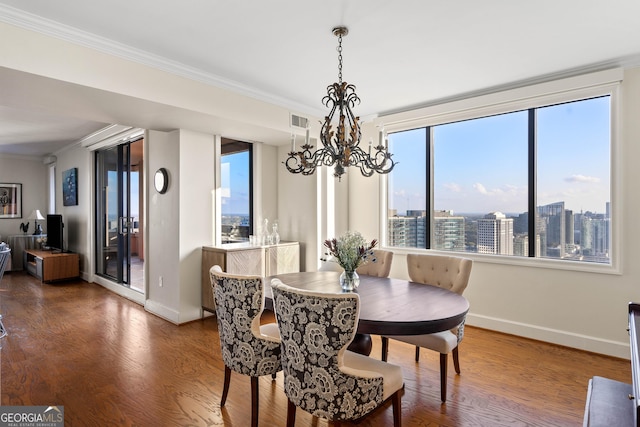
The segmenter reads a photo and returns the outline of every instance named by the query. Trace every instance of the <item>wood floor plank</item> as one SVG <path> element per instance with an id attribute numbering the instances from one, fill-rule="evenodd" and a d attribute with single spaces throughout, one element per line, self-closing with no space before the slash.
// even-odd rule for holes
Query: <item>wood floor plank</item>
<path id="1" fill-rule="evenodd" d="M 220 355 L 216 321 L 209 318 L 177 326 L 146 312 L 144 308 L 97 285 L 79 281 L 44 284 L 23 273 L 9 272 L 0 283 L 0 312 L 10 335 L 1 340 L 0 405 L 63 405 L 65 410 L 65 426 L 244 426 L 250 423 L 250 379 L 233 373 L 225 408 L 219 408 L 224 368 Z M 450 360 L 447 404 L 440 403 L 438 354 L 423 350 L 419 364 L 414 362 L 413 347 L 396 341 L 390 341 L 389 362 L 401 365 L 406 384 L 402 400 L 403 426 L 581 426 L 588 380 L 595 374 L 630 383 L 630 362 L 467 326 L 460 349 L 461 375 L 456 375 Z M 281 372 L 273 382 L 269 376 L 260 379 L 260 426 L 284 426 L 287 406 Z M 393 425 L 391 405 L 387 404 L 357 425 L 366 426 Z M 298 410 L 296 426 L 326 426 L 327 422 Z M 372 357 L 380 358 L 380 338 L 374 337 Z M 273 318 L 266 314 L 265 322 Z"/>

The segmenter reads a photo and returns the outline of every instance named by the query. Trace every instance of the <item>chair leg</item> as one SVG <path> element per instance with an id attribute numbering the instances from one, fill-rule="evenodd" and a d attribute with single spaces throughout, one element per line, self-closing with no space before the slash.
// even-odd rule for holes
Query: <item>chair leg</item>
<path id="1" fill-rule="evenodd" d="M 287 416 L 287 421 L 286 423 L 287 427 L 295 427 L 296 408 L 295 404 L 289 400 L 288 399 Z"/>
<path id="2" fill-rule="evenodd" d="M 7 331 L 2 322 L 2 315 L 0 315 L 0 338 L 5 338 L 3 337 L 7 336 Z M 0 275 L 0 279 L 2 277 L 1 273 Z"/>
<path id="3" fill-rule="evenodd" d="M 388 350 L 389 339 L 386 337 L 382 336 L 381 338 L 382 342 L 382 349 L 381 356 L 381 360 L 387 362 Z"/>
<path id="4" fill-rule="evenodd" d="M 401 412 L 401 401 L 400 392 L 403 389 L 396 391 L 392 397 L 393 413 L 394 427 L 401 427 L 401 419 L 402 421 Z"/>
<path id="5" fill-rule="evenodd" d="M 227 398 L 229 387 L 231 374 L 231 370 L 229 367 L 225 366 L 224 382 L 223 387 L 223 391 L 220 404 L 220 407 L 224 407 Z"/>
<path id="6" fill-rule="evenodd" d="M 441 399 L 443 403 L 446 402 L 447 386 L 447 354 L 440 353 L 440 366 L 441 388 Z"/>
<path id="7" fill-rule="evenodd" d="M 419 362 L 420 351 L 420 347 L 418 346 L 416 346 L 415 349 L 415 362 Z"/>
<path id="8" fill-rule="evenodd" d="M 252 407 L 251 418 L 251 427 L 258 427 L 258 418 L 259 396 L 258 377 L 251 376 L 251 402 Z"/>
<path id="9" fill-rule="evenodd" d="M 453 358 L 455 371 L 459 375 L 461 372 L 459 362 L 458 347 L 455 347 L 452 351 Z"/>

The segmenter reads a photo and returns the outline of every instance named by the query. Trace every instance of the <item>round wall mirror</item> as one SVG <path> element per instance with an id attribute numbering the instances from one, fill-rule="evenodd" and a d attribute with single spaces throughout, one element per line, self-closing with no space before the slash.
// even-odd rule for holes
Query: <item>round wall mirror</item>
<path id="1" fill-rule="evenodd" d="M 154 178 L 154 184 L 156 191 L 160 193 L 160 194 L 164 194 L 167 190 L 168 186 L 168 174 L 166 168 L 159 168 L 156 172 Z"/>

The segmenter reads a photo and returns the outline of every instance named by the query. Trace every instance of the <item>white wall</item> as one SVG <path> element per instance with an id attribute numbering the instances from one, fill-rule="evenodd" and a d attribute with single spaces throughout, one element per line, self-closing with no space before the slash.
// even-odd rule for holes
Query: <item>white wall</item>
<path id="1" fill-rule="evenodd" d="M 76 144 L 70 148 L 56 153 L 57 160 L 56 165 L 56 213 L 62 214 L 64 225 L 64 249 L 78 253 L 80 257 L 80 271 L 83 278 L 88 280 L 91 260 L 89 259 L 90 249 L 93 241 L 91 235 L 91 221 L 94 179 L 92 156 L 88 150 Z M 78 205 L 70 206 L 63 206 L 62 193 L 62 172 L 72 168 L 77 168 L 77 195 Z"/>
<path id="2" fill-rule="evenodd" d="M 0 234 L 1 240 L 6 240 L 7 236 L 23 234 L 20 230 L 20 224 L 29 222 L 28 234 L 32 234 L 34 230 L 34 221 L 26 219 L 34 209 L 39 209 L 44 216 L 47 212 L 46 196 L 47 192 L 47 166 L 38 158 L 31 158 L 19 156 L 4 155 L 0 154 L 0 183 L 9 183 L 22 184 L 22 218 L 0 218 Z M 46 226 L 46 220 L 40 222 L 44 229 Z"/>
<path id="3" fill-rule="evenodd" d="M 280 229 L 278 203 L 278 171 L 279 167 L 277 147 L 259 143 L 254 144 L 254 154 L 257 158 L 258 168 L 254 168 L 254 174 L 257 174 L 254 186 L 254 193 L 259 192 L 259 196 L 254 195 L 254 199 L 258 200 L 258 206 L 254 206 L 254 215 L 256 215 L 256 225 L 262 226 L 264 218 L 269 219 L 269 227 L 273 226 L 273 221 L 278 220 L 279 230 L 279 234 L 281 234 L 281 240 L 289 240 L 282 236 L 282 230 Z"/>
<path id="4" fill-rule="evenodd" d="M 216 160 L 214 154 L 214 136 L 185 130 L 179 130 L 179 168 L 176 172 L 174 179 L 175 184 L 179 187 L 179 217 L 177 218 L 179 226 L 179 235 L 177 240 L 168 243 L 165 239 L 162 243 L 179 244 L 179 275 L 178 279 L 179 299 L 178 309 L 180 316 L 176 323 L 183 323 L 201 317 L 201 246 L 212 245 L 213 225 L 213 203 L 214 175 Z M 154 284 L 150 281 L 150 288 Z M 155 233 L 154 238 L 159 237 Z M 154 144 L 152 139 L 150 145 Z"/>
<path id="5" fill-rule="evenodd" d="M 152 184 L 155 171 L 162 167 L 168 169 L 169 183 L 166 193 L 160 194 L 154 190 L 152 185 L 148 185 L 147 228 L 147 237 L 145 262 L 148 273 L 148 285 L 145 308 L 150 311 L 175 323 L 181 320 L 181 264 L 180 260 L 183 250 L 180 239 L 181 183 L 180 177 L 181 153 L 180 130 L 170 132 L 148 131 L 146 180 Z"/>
<path id="6" fill-rule="evenodd" d="M 278 176 L 278 214 L 282 240 L 300 242 L 301 255 L 300 259 L 302 271 L 315 271 L 317 267 L 318 251 L 318 239 L 316 233 L 317 222 L 318 224 L 316 191 L 318 175 L 306 176 L 298 175 L 292 176 L 282 164 L 277 170 Z M 281 146 L 278 150 L 280 161 L 284 161 L 291 147 Z"/>

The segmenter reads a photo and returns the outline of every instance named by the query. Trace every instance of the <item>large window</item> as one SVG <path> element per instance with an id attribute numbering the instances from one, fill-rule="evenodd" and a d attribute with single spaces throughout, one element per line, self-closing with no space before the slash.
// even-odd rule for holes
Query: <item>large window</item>
<path id="1" fill-rule="evenodd" d="M 610 202 L 611 198 L 611 94 L 479 117 L 473 117 L 388 134 L 390 149 L 399 164 L 388 177 L 387 196 L 387 246 L 408 247 L 520 257 L 535 257 L 610 264 L 611 232 Z"/>
<path id="2" fill-rule="evenodd" d="M 252 218 L 253 214 L 252 203 L 252 144 L 223 138 L 221 148 L 222 152 L 221 165 L 221 207 L 222 243 L 227 243 L 247 241 L 252 233 Z"/>

